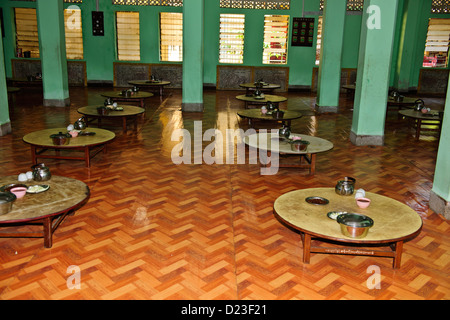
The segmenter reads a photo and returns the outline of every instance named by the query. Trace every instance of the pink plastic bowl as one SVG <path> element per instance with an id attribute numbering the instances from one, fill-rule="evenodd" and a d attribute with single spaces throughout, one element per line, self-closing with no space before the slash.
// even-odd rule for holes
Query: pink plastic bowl
<path id="1" fill-rule="evenodd" d="M 370 205 L 371 201 L 370 199 L 366 198 L 357 198 L 356 200 L 356 204 L 357 204 L 359 208 L 366 208 Z"/>
<path id="2" fill-rule="evenodd" d="M 16 187 L 11 189 L 10 188 L 10 192 L 14 194 L 15 195 L 17 199 L 19 199 L 25 196 L 27 189 L 28 188 L 22 187 Z"/>

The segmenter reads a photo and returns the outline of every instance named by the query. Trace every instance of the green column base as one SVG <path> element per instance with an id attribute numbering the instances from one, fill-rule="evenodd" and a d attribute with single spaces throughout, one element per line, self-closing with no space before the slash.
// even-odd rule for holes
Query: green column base
<path id="1" fill-rule="evenodd" d="M 182 103 L 182 111 L 187 112 L 203 112 L 204 110 L 204 104 L 202 103 Z"/>
<path id="2" fill-rule="evenodd" d="M 354 145 L 359 146 L 369 145 L 382 146 L 384 145 L 384 135 L 380 136 L 376 135 L 356 135 L 352 130 L 350 133 L 350 140 Z"/>
<path id="3" fill-rule="evenodd" d="M 70 98 L 65 98 L 67 99 L 44 99 L 43 101 L 43 105 L 46 106 L 64 107 L 70 106 Z"/>
<path id="4" fill-rule="evenodd" d="M 328 113 L 326 112 L 333 113 L 337 113 L 339 109 L 339 107 L 337 106 L 321 106 L 316 103 L 315 106 L 315 111 L 317 111 L 319 113 Z"/>
<path id="5" fill-rule="evenodd" d="M 429 205 L 430 209 L 439 214 L 443 215 L 446 220 L 450 219 L 450 202 L 449 202 L 442 198 L 434 192 L 432 190 L 430 194 Z"/>
<path id="6" fill-rule="evenodd" d="M 3 136 L 12 132 L 11 124 L 12 123 L 8 122 L 6 123 L 5 123 L 1 125 L 0 126 L 0 136 Z"/>

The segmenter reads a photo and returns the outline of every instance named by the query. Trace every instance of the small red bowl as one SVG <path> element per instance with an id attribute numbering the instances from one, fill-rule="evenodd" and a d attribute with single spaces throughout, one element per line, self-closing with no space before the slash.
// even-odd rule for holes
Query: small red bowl
<path id="1" fill-rule="evenodd" d="M 26 192 L 27 192 L 27 188 L 25 187 L 13 187 L 15 188 L 11 188 L 10 191 L 12 193 L 16 196 L 17 199 L 19 199 L 25 196 Z"/>
<path id="2" fill-rule="evenodd" d="M 366 208 L 370 205 L 371 201 L 370 199 L 366 198 L 357 198 L 356 201 L 357 206 L 360 208 Z"/>

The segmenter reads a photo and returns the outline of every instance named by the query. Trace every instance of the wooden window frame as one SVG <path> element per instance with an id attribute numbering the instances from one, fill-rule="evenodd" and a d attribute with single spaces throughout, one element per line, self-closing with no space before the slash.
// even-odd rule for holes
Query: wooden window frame
<path id="1" fill-rule="evenodd" d="M 160 12 L 159 18 L 160 36 L 160 51 L 159 53 L 161 62 L 183 62 L 183 14 L 176 12 Z M 176 18 L 175 19 L 170 19 L 171 16 Z M 178 18 L 181 16 L 181 19 Z"/>
<path id="2" fill-rule="evenodd" d="M 266 65 L 287 65 L 287 56 L 289 28 L 290 16 L 288 15 L 277 15 L 271 14 L 269 15 L 264 15 L 264 33 L 263 56 L 262 63 Z M 283 34 L 284 32 L 284 37 L 279 37 Z"/>
<path id="3" fill-rule="evenodd" d="M 139 11 L 116 11 L 115 14 L 116 40 L 117 61 L 140 61 L 140 25 L 139 21 L 140 17 Z M 137 19 L 137 28 L 133 28 L 132 24 L 125 20 L 127 19 Z"/>
<path id="4" fill-rule="evenodd" d="M 245 26 L 245 14 L 220 14 L 219 48 L 219 63 L 236 64 L 243 64 L 244 54 Z M 226 18 L 230 21 L 225 21 Z"/>

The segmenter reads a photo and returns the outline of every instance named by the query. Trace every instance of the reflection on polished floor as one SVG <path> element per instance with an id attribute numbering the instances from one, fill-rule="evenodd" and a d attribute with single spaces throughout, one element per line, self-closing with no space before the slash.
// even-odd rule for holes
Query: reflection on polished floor
<path id="1" fill-rule="evenodd" d="M 386 113 L 385 146 L 356 147 L 349 142 L 353 103 L 344 93 L 341 97 L 341 106 L 337 113 L 314 114 L 315 95 L 311 93 L 283 93 L 289 100 L 280 107 L 305 111 L 305 116 L 293 122 L 293 132 L 316 136 L 332 141 L 335 148 L 317 158 L 316 175 L 308 175 L 307 170 L 283 168 L 275 175 L 260 175 L 259 164 L 226 164 L 195 164 L 195 151 L 209 150 L 211 141 L 204 139 L 202 146 L 194 146 L 195 130 L 217 129 L 225 134 L 226 129 L 246 128 L 246 123 L 235 114 L 244 105 L 234 97 L 242 92 L 204 90 L 205 113 L 181 113 L 181 90 L 167 89 L 163 97 L 156 96 L 147 100 L 145 118 L 136 130 L 123 135 L 120 123 L 108 128 L 117 134 L 117 138 L 109 147 L 107 155 L 102 153 L 93 158 L 90 169 L 85 167 L 84 162 L 49 160 L 45 162 L 53 174 L 80 179 L 90 186 L 91 197 L 88 203 L 65 221 L 54 233 L 52 249 L 44 248 L 42 239 L 0 239 L 0 299 L 337 299 L 450 299 L 449 268 L 449 222 L 428 209 L 429 194 L 432 187 L 438 140 L 435 133 L 425 133 L 416 143 L 413 133 L 393 108 Z M 392 269 L 392 259 L 371 257 L 312 254 L 310 264 L 303 264 L 300 235 L 280 223 L 273 215 L 273 201 L 282 194 L 297 189 L 313 187 L 333 187 L 344 175 L 356 178 L 358 188 L 388 196 L 407 204 L 419 213 L 424 223 L 422 232 L 415 238 L 405 243 L 401 269 Z M 98 93 L 108 88 L 70 88 L 71 108 L 42 107 L 42 94 L 38 88 L 22 88 L 10 112 L 13 133 L 0 138 L 0 163 L 3 175 L 13 175 L 30 170 L 31 163 L 30 150 L 21 140 L 24 135 L 34 130 L 65 126 L 79 118 L 77 108 L 90 104 L 103 104 L 103 99 Z M 173 164 L 171 157 L 173 148 L 180 143 L 170 138 L 176 129 L 188 129 L 192 140 L 192 164 Z M 80 289 L 68 289 L 68 278 L 72 275 L 70 266 L 77 266 L 81 272 Z M 379 288 L 369 288 L 370 266 L 380 267 L 381 281 Z M 443 107 L 444 98 L 424 98 L 429 106 Z"/>

